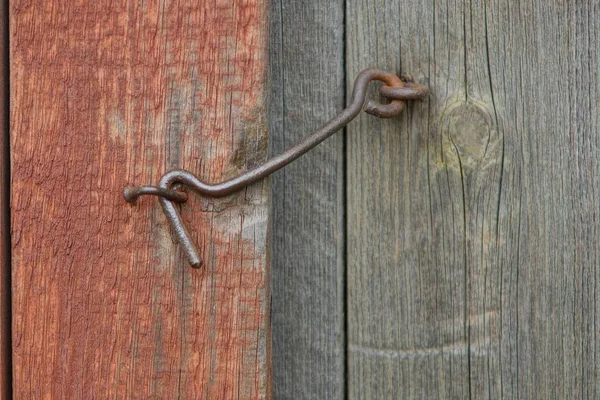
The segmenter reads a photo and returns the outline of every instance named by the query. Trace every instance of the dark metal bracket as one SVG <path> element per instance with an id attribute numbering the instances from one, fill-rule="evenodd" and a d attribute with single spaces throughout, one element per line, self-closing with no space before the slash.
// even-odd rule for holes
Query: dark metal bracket
<path id="1" fill-rule="evenodd" d="M 161 178 L 157 187 L 153 186 L 126 187 L 123 194 L 126 201 L 133 203 L 142 195 L 153 195 L 159 197 L 159 201 L 177 239 L 181 244 L 192 267 L 199 268 L 203 263 L 174 203 L 181 203 L 187 201 L 187 193 L 175 189 L 175 187 L 186 186 L 201 195 L 209 197 L 223 197 L 238 191 L 280 169 L 300 157 L 352 121 L 362 110 L 380 118 L 392 118 L 402 111 L 406 100 L 421 100 L 427 96 L 429 91 L 427 87 L 408 82 L 404 82 L 396 75 L 379 69 L 371 68 L 361 72 L 356 79 L 349 105 L 343 111 L 309 135 L 279 155 L 269 160 L 262 165 L 226 181 L 215 184 L 205 183 L 189 171 L 183 170 L 175 170 L 165 173 Z M 371 81 L 379 81 L 386 84 L 380 88 L 380 96 L 392 100 L 386 104 L 370 101 L 365 102 L 368 85 Z"/>

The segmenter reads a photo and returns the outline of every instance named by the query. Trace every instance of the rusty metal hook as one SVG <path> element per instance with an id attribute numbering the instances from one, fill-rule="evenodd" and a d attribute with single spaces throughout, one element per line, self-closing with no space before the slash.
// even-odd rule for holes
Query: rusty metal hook
<path id="1" fill-rule="evenodd" d="M 263 164 L 236 177 L 217 184 L 205 183 L 189 171 L 183 170 L 174 170 L 166 173 L 161 177 L 158 186 L 125 187 L 123 195 L 126 201 L 133 203 L 142 195 L 153 195 L 159 197 L 159 201 L 177 239 L 181 244 L 192 267 L 197 268 L 201 267 L 201 259 L 188 231 L 183 222 L 173 202 L 185 202 L 188 194 L 174 189 L 174 185 L 184 185 L 201 195 L 212 197 L 223 197 L 238 191 L 280 169 L 300 157 L 349 123 L 360 113 L 361 109 L 370 114 L 382 118 L 390 118 L 399 114 L 403 109 L 405 100 L 420 100 L 428 95 L 428 87 L 404 82 L 396 75 L 376 68 L 370 68 L 361 72 L 356 79 L 349 105 L 343 111 L 309 135 L 277 156 L 270 159 Z M 386 104 L 370 101 L 365 102 L 368 85 L 371 81 L 380 81 L 386 84 L 380 88 L 380 94 L 391 101 Z"/>

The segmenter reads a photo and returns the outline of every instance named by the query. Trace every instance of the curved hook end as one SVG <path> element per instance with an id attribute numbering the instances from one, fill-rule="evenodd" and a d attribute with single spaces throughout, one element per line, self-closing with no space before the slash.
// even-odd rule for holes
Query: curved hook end
<path id="1" fill-rule="evenodd" d="M 139 188 L 131 186 L 126 186 L 123 191 L 123 197 L 127 202 L 131 203 L 135 203 L 139 197 L 140 196 L 139 189 Z"/>
<path id="2" fill-rule="evenodd" d="M 363 110 L 367 113 L 378 117 L 384 119 L 395 117 L 397 115 L 401 112 L 404 106 L 404 102 L 399 100 L 392 100 L 392 102 L 388 104 L 380 104 L 370 100 L 367 101 L 363 107 Z"/>
<path id="3" fill-rule="evenodd" d="M 139 197 L 143 195 L 152 195 L 162 197 L 170 200 L 176 202 L 186 202 L 188 198 L 187 193 L 169 189 L 162 188 L 151 186 L 141 186 L 137 187 L 131 186 L 126 186 L 123 192 L 123 196 L 126 201 L 130 203 L 136 202 Z"/>

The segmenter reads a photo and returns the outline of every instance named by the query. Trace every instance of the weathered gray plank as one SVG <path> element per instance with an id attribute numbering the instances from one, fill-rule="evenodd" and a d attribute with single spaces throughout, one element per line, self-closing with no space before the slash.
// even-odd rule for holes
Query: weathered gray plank
<path id="1" fill-rule="evenodd" d="M 348 77 L 373 64 L 416 76 L 417 81 L 428 81 L 433 93 L 428 102 L 412 106 L 401 118 L 383 122 L 366 116 L 350 128 L 348 148 L 348 286 L 349 395 L 353 398 L 596 398 L 600 395 L 598 329 L 599 216 L 600 132 L 598 128 L 598 6 L 591 2 L 494 0 L 485 2 L 396 0 L 390 1 L 348 0 Z"/>
<path id="2" fill-rule="evenodd" d="M 339 133 L 273 177 L 272 273 L 273 384 L 275 398 L 302 399 L 306 398 L 331 399 L 342 398 L 344 394 L 344 321 L 343 309 L 344 275 L 343 135 Z M 271 72 L 272 92 L 271 111 L 272 153 L 278 153 L 336 114 L 344 105 L 344 76 L 343 57 L 344 9 L 342 0 L 324 2 L 315 0 L 301 2 L 273 0 L 271 11 Z"/>

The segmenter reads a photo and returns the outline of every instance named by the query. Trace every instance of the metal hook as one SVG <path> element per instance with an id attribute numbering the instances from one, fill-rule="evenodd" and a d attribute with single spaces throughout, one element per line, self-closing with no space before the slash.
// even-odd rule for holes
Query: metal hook
<path id="1" fill-rule="evenodd" d="M 404 106 L 404 100 L 420 100 L 428 95 L 428 87 L 404 82 L 396 75 L 379 69 L 371 68 L 361 72 L 356 79 L 349 105 L 343 111 L 309 135 L 277 156 L 269 160 L 263 164 L 236 177 L 217 184 L 205 183 L 189 171 L 183 170 L 175 170 L 165 173 L 161 178 L 158 186 L 126 187 L 123 194 L 126 201 L 133 203 L 142 195 L 154 195 L 159 197 L 159 201 L 177 239 L 182 245 L 192 267 L 197 268 L 201 267 L 201 260 L 188 232 L 173 202 L 185 202 L 188 194 L 173 189 L 175 185 L 185 185 L 201 195 L 212 197 L 223 197 L 238 191 L 280 169 L 300 157 L 349 123 L 360 113 L 361 109 L 370 114 L 382 118 L 390 118 L 399 114 Z M 380 94 L 392 101 L 387 104 L 370 101 L 365 103 L 368 85 L 372 81 L 380 81 L 386 84 L 380 88 Z"/>

